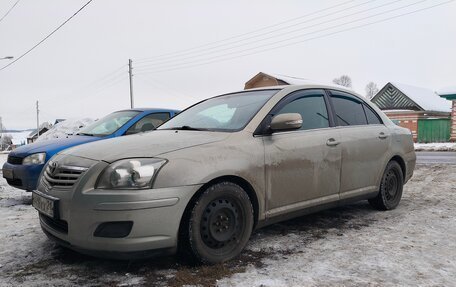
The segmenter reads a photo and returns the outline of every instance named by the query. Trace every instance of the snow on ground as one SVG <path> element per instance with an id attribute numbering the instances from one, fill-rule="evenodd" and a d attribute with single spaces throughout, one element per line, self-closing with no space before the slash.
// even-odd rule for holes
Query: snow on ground
<path id="1" fill-rule="evenodd" d="M 365 201 L 303 217 L 264 228 L 254 233 L 247 248 L 239 259 L 213 266 L 191 266 L 172 257 L 129 262 L 97 259 L 66 250 L 49 241 L 40 229 L 36 211 L 31 206 L 31 197 L 29 193 L 9 187 L 4 180 L 0 180 L 0 286 L 69 286 L 73 285 L 94 286 L 169 286 L 197 285 L 204 286 L 356 286 L 360 285 L 379 286 L 456 286 L 456 188 L 456 165 L 424 165 L 418 167 L 412 180 L 406 185 L 402 202 L 396 210 L 385 212 L 374 211 Z M 6 155 L 0 155 L 0 163 L 6 160 Z"/>
<path id="2" fill-rule="evenodd" d="M 58 123 L 38 138 L 37 141 L 41 141 L 58 138 L 66 138 L 77 133 L 81 128 L 90 124 L 95 120 L 88 118 L 81 119 L 68 119 L 64 121 Z"/>
<path id="3" fill-rule="evenodd" d="M 0 154 L 0 166 L 4 166 L 3 165 L 7 160 L 8 154 Z M 0 172 L 1 174 L 1 170 L 0 168 Z"/>
<path id="4" fill-rule="evenodd" d="M 448 143 L 416 143 L 414 144 L 415 148 L 415 151 L 456 151 L 456 143 L 452 143 L 446 142 Z"/>

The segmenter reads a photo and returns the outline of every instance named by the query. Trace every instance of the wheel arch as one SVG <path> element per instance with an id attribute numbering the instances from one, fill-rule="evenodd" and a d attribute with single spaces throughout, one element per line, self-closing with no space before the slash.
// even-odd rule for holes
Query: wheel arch
<path id="1" fill-rule="evenodd" d="M 242 177 L 233 175 L 227 175 L 223 176 L 220 176 L 211 180 L 203 185 L 198 190 L 192 197 L 186 207 L 180 221 L 179 230 L 179 235 L 183 226 L 190 213 L 192 208 L 196 201 L 203 192 L 210 186 L 220 182 L 228 181 L 239 185 L 247 194 L 251 202 L 254 212 L 254 224 L 253 229 L 255 229 L 257 225 L 259 217 L 259 208 L 260 210 L 258 198 L 254 189 L 250 183 Z"/>
<path id="2" fill-rule="evenodd" d="M 395 161 L 400 165 L 402 173 L 403 173 L 403 179 L 405 183 L 406 175 L 406 165 L 404 160 L 401 156 L 397 155 L 393 156 L 388 162 Z"/>

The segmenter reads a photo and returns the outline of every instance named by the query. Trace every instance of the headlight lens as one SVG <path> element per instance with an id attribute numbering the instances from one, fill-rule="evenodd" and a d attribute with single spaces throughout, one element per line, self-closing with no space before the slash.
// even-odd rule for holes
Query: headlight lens
<path id="1" fill-rule="evenodd" d="M 44 164 L 46 159 L 46 153 L 35 153 L 24 158 L 22 162 L 23 165 L 35 165 Z"/>
<path id="2" fill-rule="evenodd" d="M 96 188 L 101 189 L 146 189 L 151 188 L 152 182 L 160 168 L 166 163 L 166 160 L 153 158 L 141 158 L 137 159 L 127 159 L 114 162 L 103 171 L 98 179 Z"/>

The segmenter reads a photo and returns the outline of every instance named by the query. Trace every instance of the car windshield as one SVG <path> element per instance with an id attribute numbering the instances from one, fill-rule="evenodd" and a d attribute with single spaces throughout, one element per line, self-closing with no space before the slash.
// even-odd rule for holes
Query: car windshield
<path id="1" fill-rule="evenodd" d="M 81 129 L 78 133 L 78 135 L 101 136 L 106 136 L 112 134 L 134 117 L 140 113 L 137 111 L 121 111 L 119 112 L 115 112 L 104 117 L 88 126 Z"/>
<path id="2" fill-rule="evenodd" d="M 221 131 L 235 131 L 243 129 L 247 124 L 259 110 L 278 90 L 259 90 L 255 91 L 242 92 L 211 98 L 193 106 L 182 112 L 162 125 L 157 129 L 162 130 L 171 129 L 178 130 L 198 130 Z"/>

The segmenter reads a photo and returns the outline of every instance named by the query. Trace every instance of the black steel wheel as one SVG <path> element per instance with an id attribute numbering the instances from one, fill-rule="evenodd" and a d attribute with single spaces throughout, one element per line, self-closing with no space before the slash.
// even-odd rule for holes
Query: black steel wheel
<path id="1" fill-rule="evenodd" d="M 247 243 L 252 231 L 254 222 L 253 213 L 253 208 L 249 198 L 245 191 L 238 185 L 231 182 L 221 182 L 207 188 L 199 197 L 192 209 L 185 226 L 181 227 L 187 229 L 183 237 L 181 236 L 182 243 L 186 245 L 194 259 L 202 263 L 213 264 L 227 261 L 239 255 Z"/>
<path id="2" fill-rule="evenodd" d="M 375 208 L 381 210 L 390 210 L 396 208 L 401 200 L 403 188 L 403 175 L 402 170 L 399 164 L 395 161 L 390 161 L 386 167 L 381 181 L 380 188 L 379 192 L 375 198 L 369 199 L 369 203 Z"/>

